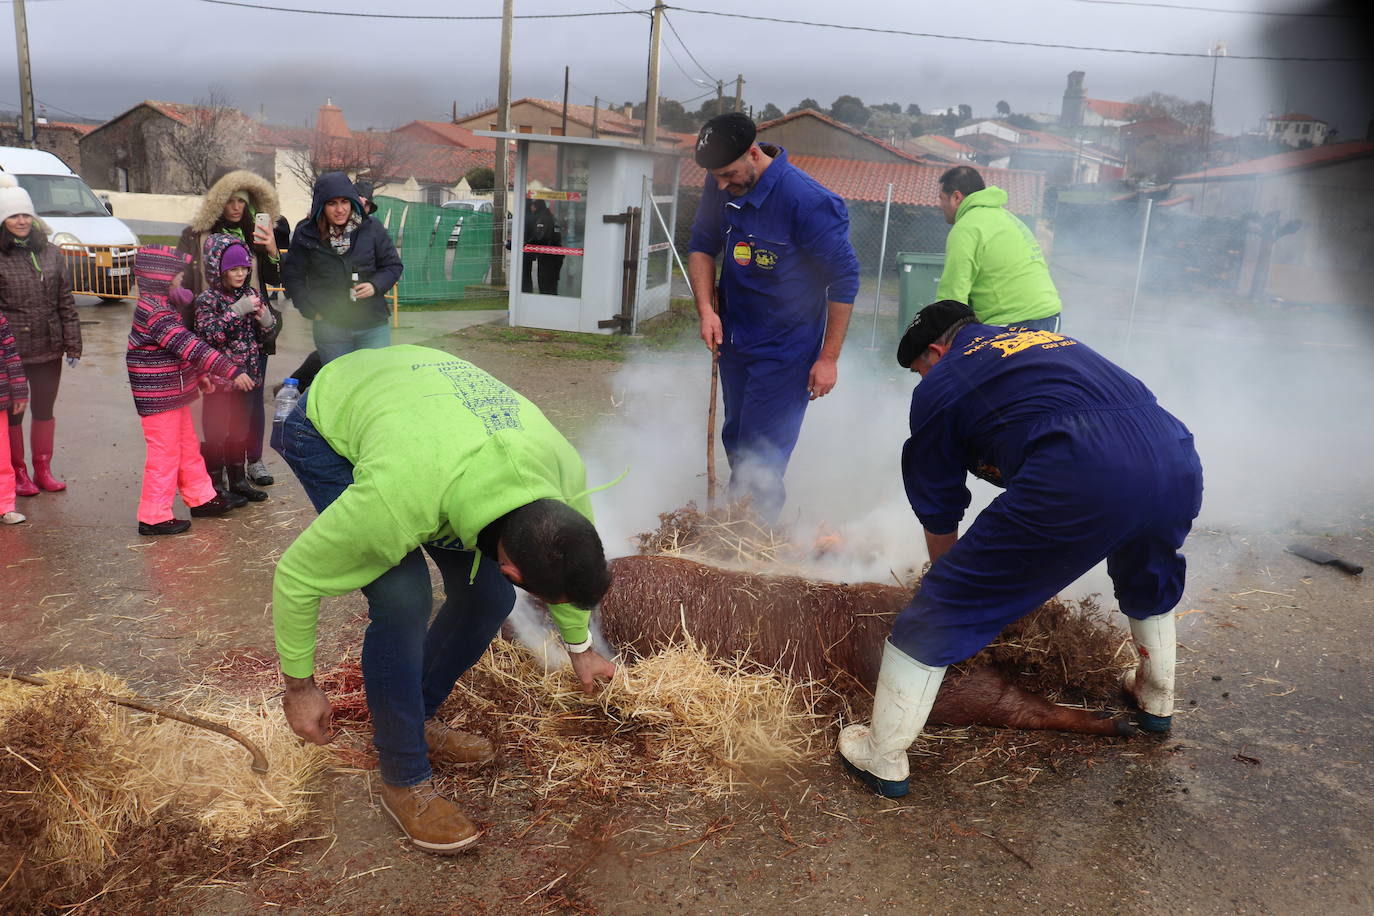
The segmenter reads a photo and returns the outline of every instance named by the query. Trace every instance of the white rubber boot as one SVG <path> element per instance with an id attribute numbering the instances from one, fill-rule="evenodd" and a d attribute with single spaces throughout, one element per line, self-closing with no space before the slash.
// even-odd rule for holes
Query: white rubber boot
<path id="1" fill-rule="evenodd" d="M 1141 712 L 1139 727 L 1149 732 L 1168 732 L 1171 728 L 1171 720 L 1174 704 L 1174 689 L 1176 658 L 1176 625 L 1174 615 L 1172 611 L 1143 619 L 1129 618 L 1130 629 L 1139 658 L 1137 666 L 1123 675 L 1122 684 L 1127 695 L 1135 701 Z"/>
<path id="2" fill-rule="evenodd" d="M 907 795 L 909 770 L 907 750 L 918 736 L 932 708 L 946 669 L 926 666 L 886 641 L 876 689 L 871 725 L 849 725 L 839 733 L 838 748 L 841 760 L 849 771 L 880 795 L 896 798 Z"/>

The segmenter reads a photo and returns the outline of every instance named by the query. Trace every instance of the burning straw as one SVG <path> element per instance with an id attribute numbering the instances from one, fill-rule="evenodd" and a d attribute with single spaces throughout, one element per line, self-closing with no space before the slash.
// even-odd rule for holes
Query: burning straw
<path id="1" fill-rule="evenodd" d="M 179 697 L 179 709 L 231 726 L 263 749 L 272 765 L 266 777 L 251 772 L 243 747 L 216 733 L 125 709 L 101 698 L 131 695 L 127 683 L 108 675 L 73 667 L 42 674 L 52 686 L 36 687 L 0 678 L 0 832 L 0 909 L 28 912 L 71 905 L 118 890 L 138 892 L 141 899 L 198 875 L 221 874 L 240 868 L 290 837 L 312 811 L 310 784 L 327 764 L 324 750 L 295 741 L 275 704 L 228 699 L 208 688 L 195 688 Z"/>
<path id="2" fill-rule="evenodd" d="M 614 682 L 592 697 L 582 693 L 565 671 L 549 671 L 541 658 L 499 637 L 460 689 L 472 703 L 497 711 L 507 756 L 519 756 L 542 783 L 536 790 L 546 796 L 566 786 L 598 795 L 658 795 L 668 783 L 714 797 L 732 793 L 752 770 L 796 763 L 811 751 L 825 723 L 817 715 L 814 687 L 742 660 L 713 658 L 690 640 L 667 646 L 654 655 L 620 667 Z"/>

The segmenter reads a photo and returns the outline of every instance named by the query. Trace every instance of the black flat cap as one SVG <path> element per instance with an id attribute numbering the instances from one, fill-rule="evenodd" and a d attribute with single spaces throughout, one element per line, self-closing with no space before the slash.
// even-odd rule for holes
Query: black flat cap
<path id="1" fill-rule="evenodd" d="M 738 111 L 717 116 L 707 121 L 700 130 L 695 149 L 694 159 L 698 165 L 706 169 L 723 168 L 743 156 L 755 140 L 757 133 L 756 125 L 750 118 Z"/>
<path id="2" fill-rule="evenodd" d="M 897 361 L 901 367 L 908 368 L 925 350 L 959 320 L 974 317 L 974 312 L 966 304 L 953 300 L 940 300 L 922 309 L 914 318 L 902 336 L 897 349 Z"/>

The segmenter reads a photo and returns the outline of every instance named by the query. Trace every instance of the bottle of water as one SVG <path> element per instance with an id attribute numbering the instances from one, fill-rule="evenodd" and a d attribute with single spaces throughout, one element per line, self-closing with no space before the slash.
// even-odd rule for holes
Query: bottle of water
<path id="1" fill-rule="evenodd" d="M 285 379 L 283 385 L 276 396 L 275 402 L 271 440 L 272 447 L 282 454 L 284 438 L 283 434 L 285 421 L 289 416 L 300 396 L 299 382 L 295 377 Z"/>
<path id="2" fill-rule="evenodd" d="M 359 282 L 359 274 L 356 272 L 352 272 L 350 278 L 350 282 L 349 297 L 351 301 L 357 301 L 358 295 L 355 289 Z"/>

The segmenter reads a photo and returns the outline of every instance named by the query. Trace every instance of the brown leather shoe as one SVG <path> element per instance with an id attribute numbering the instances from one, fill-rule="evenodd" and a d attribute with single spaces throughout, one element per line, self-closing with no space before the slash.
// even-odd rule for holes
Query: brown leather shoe
<path id="1" fill-rule="evenodd" d="M 495 756 L 493 744 L 484 737 L 454 729 L 445 720 L 435 717 L 424 721 L 424 731 L 432 763 L 465 764 L 482 763 L 492 760 Z"/>
<path id="2" fill-rule="evenodd" d="M 431 779 L 410 787 L 397 787 L 381 783 L 381 805 L 415 846 L 424 851 L 439 854 L 452 854 L 471 846 L 481 837 L 481 831 L 459 809 L 454 803 L 439 793 Z"/>

